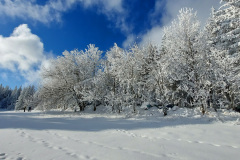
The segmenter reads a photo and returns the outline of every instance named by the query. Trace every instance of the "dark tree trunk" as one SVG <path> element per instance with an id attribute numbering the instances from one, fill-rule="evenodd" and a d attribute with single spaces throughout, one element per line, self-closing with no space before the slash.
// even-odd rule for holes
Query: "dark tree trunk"
<path id="1" fill-rule="evenodd" d="M 94 102 L 94 109 L 92 110 L 96 111 L 96 104 L 98 103 Z"/>
<path id="2" fill-rule="evenodd" d="M 204 115 L 206 111 L 206 110 L 203 104 L 202 104 L 200 109 L 201 109 L 202 114 Z"/>
<path id="3" fill-rule="evenodd" d="M 85 106 L 85 102 L 81 102 L 80 104 L 79 102 L 80 111 L 84 111 Z"/>

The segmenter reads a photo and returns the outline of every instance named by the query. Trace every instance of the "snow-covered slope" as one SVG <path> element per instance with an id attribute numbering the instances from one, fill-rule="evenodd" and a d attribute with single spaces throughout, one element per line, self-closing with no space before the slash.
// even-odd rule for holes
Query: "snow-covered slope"
<path id="1" fill-rule="evenodd" d="M 145 111 L 145 115 L 138 116 L 128 115 L 127 117 L 122 115 L 101 115 L 96 113 L 92 114 L 67 113 L 61 114 L 55 112 L 43 113 L 39 111 L 35 111 L 28 113 L 9 111 L 4 111 L 0 112 L 0 159 L 8 159 L 19 160 L 23 159 L 36 160 L 48 160 L 53 159 L 58 160 L 85 159 L 108 160 L 137 159 L 152 160 L 156 159 L 173 160 L 175 159 L 224 160 L 228 159 L 235 160 L 239 159 L 240 153 L 240 126 L 238 121 L 239 115 L 238 113 L 223 111 L 218 114 L 214 113 L 210 113 L 203 117 L 198 115 L 196 110 L 180 109 L 176 111 L 170 111 L 168 117 L 163 117 L 160 112 L 157 116 L 153 110 Z"/>

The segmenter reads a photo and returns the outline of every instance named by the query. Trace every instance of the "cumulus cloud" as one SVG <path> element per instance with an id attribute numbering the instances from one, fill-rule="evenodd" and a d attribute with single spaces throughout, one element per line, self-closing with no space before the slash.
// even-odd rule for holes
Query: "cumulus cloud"
<path id="1" fill-rule="evenodd" d="M 0 55 L 1 59 L 0 64 L 0 69 L 3 69 L 8 70 L 12 72 L 18 73 L 24 77 L 28 80 L 31 80 L 39 76 L 35 75 L 34 77 L 33 75 L 42 63 L 46 60 L 46 56 L 44 55 L 44 51 L 43 44 L 38 36 L 31 33 L 31 30 L 29 29 L 27 24 L 22 24 L 14 29 L 13 33 L 8 37 L 4 37 L 0 35 Z"/>
<path id="2" fill-rule="evenodd" d="M 152 24 L 152 28 L 142 35 L 142 38 L 141 45 L 148 43 L 150 41 L 152 41 L 156 43 L 160 43 L 161 42 L 163 27 L 169 25 L 173 19 L 177 18 L 180 9 L 185 7 L 194 9 L 194 11 L 197 11 L 197 15 L 200 21 L 204 24 L 209 16 L 210 16 L 211 9 L 212 7 L 216 8 L 220 8 L 219 0 L 167 0 L 166 3 L 162 3 L 164 2 L 160 0 L 157 0 L 155 4 L 154 12 L 148 17 L 151 18 Z M 161 19 L 157 19 L 160 14 L 162 15 Z M 164 13 L 161 12 L 165 11 L 164 12 Z"/>
<path id="3" fill-rule="evenodd" d="M 41 42 L 39 37 L 31 33 L 31 31 L 26 24 L 23 24 L 14 29 L 14 30 L 10 37 L 4 37 L 0 35 L 0 58 L 1 56 L 0 67 L 3 68 L 8 69 L 12 71 L 18 70 L 23 71 L 27 71 L 35 65 L 42 61 L 44 57 L 43 52 L 43 43 Z"/>

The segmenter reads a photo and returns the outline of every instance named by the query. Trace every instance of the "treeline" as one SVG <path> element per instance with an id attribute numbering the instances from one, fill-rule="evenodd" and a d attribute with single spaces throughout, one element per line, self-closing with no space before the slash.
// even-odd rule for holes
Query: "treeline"
<path id="1" fill-rule="evenodd" d="M 141 47 L 134 45 L 127 50 L 122 49 L 115 44 L 106 54 L 102 59 L 103 52 L 93 45 L 89 45 L 85 51 L 74 50 L 70 52 L 66 51 L 59 57 L 51 62 L 51 66 L 43 70 L 42 75 L 42 82 L 37 93 L 39 99 L 38 106 L 44 109 L 51 109 L 56 108 L 64 110 L 70 108 L 77 110 L 83 111 L 87 104 L 92 104 L 94 111 L 99 104 L 108 105 L 112 106 L 113 111 L 121 112 L 127 106 L 131 106 L 134 112 L 144 102 L 152 103 L 164 106 L 168 104 L 178 105 L 180 107 L 199 107 L 204 115 L 208 107 L 216 109 L 223 108 L 233 109 L 237 110 L 240 106 L 239 70 L 240 58 L 240 4 L 239 0 L 224 0 L 223 6 L 218 10 L 212 10 L 212 13 L 204 28 L 202 29 L 196 15 L 192 9 L 181 9 L 179 13 L 178 18 L 174 20 L 170 26 L 165 28 L 161 46 L 157 46 L 151 43 Z"/>
<path id="2" fill-rule="evenodd" d="M 0 86 L 0 109 L 4 109 L 11 110 L 15 109 L 15 105 L 17 101 L 18 97 L 19 97 L 22 90 L 21 86 L 20 88 L 15 87 L 15 88 L 13 91 L 9 86 L 3 87 L 2 83 Z"/>
<path id="3" fill-rule="evenodd" d="M 20 109 L 24 106 L 31 106 L 40 108 L 45 110 L 52 109 L 58 109 L 65 110 L 70 109 L 83 111 L 90 103 L 95 111 L 100 104 L 111 106 L 113 111 L 118 112 L 122 112 L 125 107 L 132 107 L 134 113 L 143 102 L 148 102 L 153 105 L 164 106 L 172 104 L 182 107 L 194 108 L 199 107 L 204 115 L 208 108 L 216 109 L 221 108 L 240 110 L 240 25 L 240 0 L 222 0 L 225 2 L 219 10 L 212 10 L 212 13 L 204 27 L 200 27 L 200 23 L 192 9 L 181 9 L 177 18 L 169 26 L 164 29 L 164 35 L 160 46 L 150 43 L 142 47 L 135 44 L 127 50 L 119 47 L 115 44 L 103 57 L 103 52 L 93 45 L 90 44 L 86 50 L 80 50 L 66 51 L 56 59 L 52 60 L 49 67 L 42 70 L 41 77 L 42 80 L 35 94 L 22 90 L 15 105 L 15 109 Z M 6 107 L 10 107 L 12 103 L 7 103 Z M 6 100 L 7 95 L 12 95 L 8 93 L 4 97 Z"/>
<path id="4" fill-rule="evenodd" d="M 11 89 L 9 86 L 3 87 L 2 83 L 0 86 L 0 109 L 9 110 L 20 110 L 24 108 L 25 107 L 34 107 L 33 104 L 34 100 L 35 88 L 34 86 L 30 86 L 22 88 L 22 87 Z"/>

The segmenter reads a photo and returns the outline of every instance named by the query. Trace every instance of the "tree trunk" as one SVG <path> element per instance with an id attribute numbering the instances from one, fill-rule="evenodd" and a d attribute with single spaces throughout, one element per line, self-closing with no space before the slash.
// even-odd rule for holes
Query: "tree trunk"
<path id="1" fill-rule="evenodd" d="M 203 104 L 202 104 L 200 108 L 201 111 L 203 115 L 206 113 L 206 109 Z"/>
<path id="2" fill-rule="evenodd" d="M 96 111 L 96 102 L 94 102 L 94 111 Z"/>
<path id="3" fill-rule="evenodd" d="M 79 103 L 79 105 L 80 111 L 84 111 L 85 106 L 85 102 L 83 102 Z"/>

